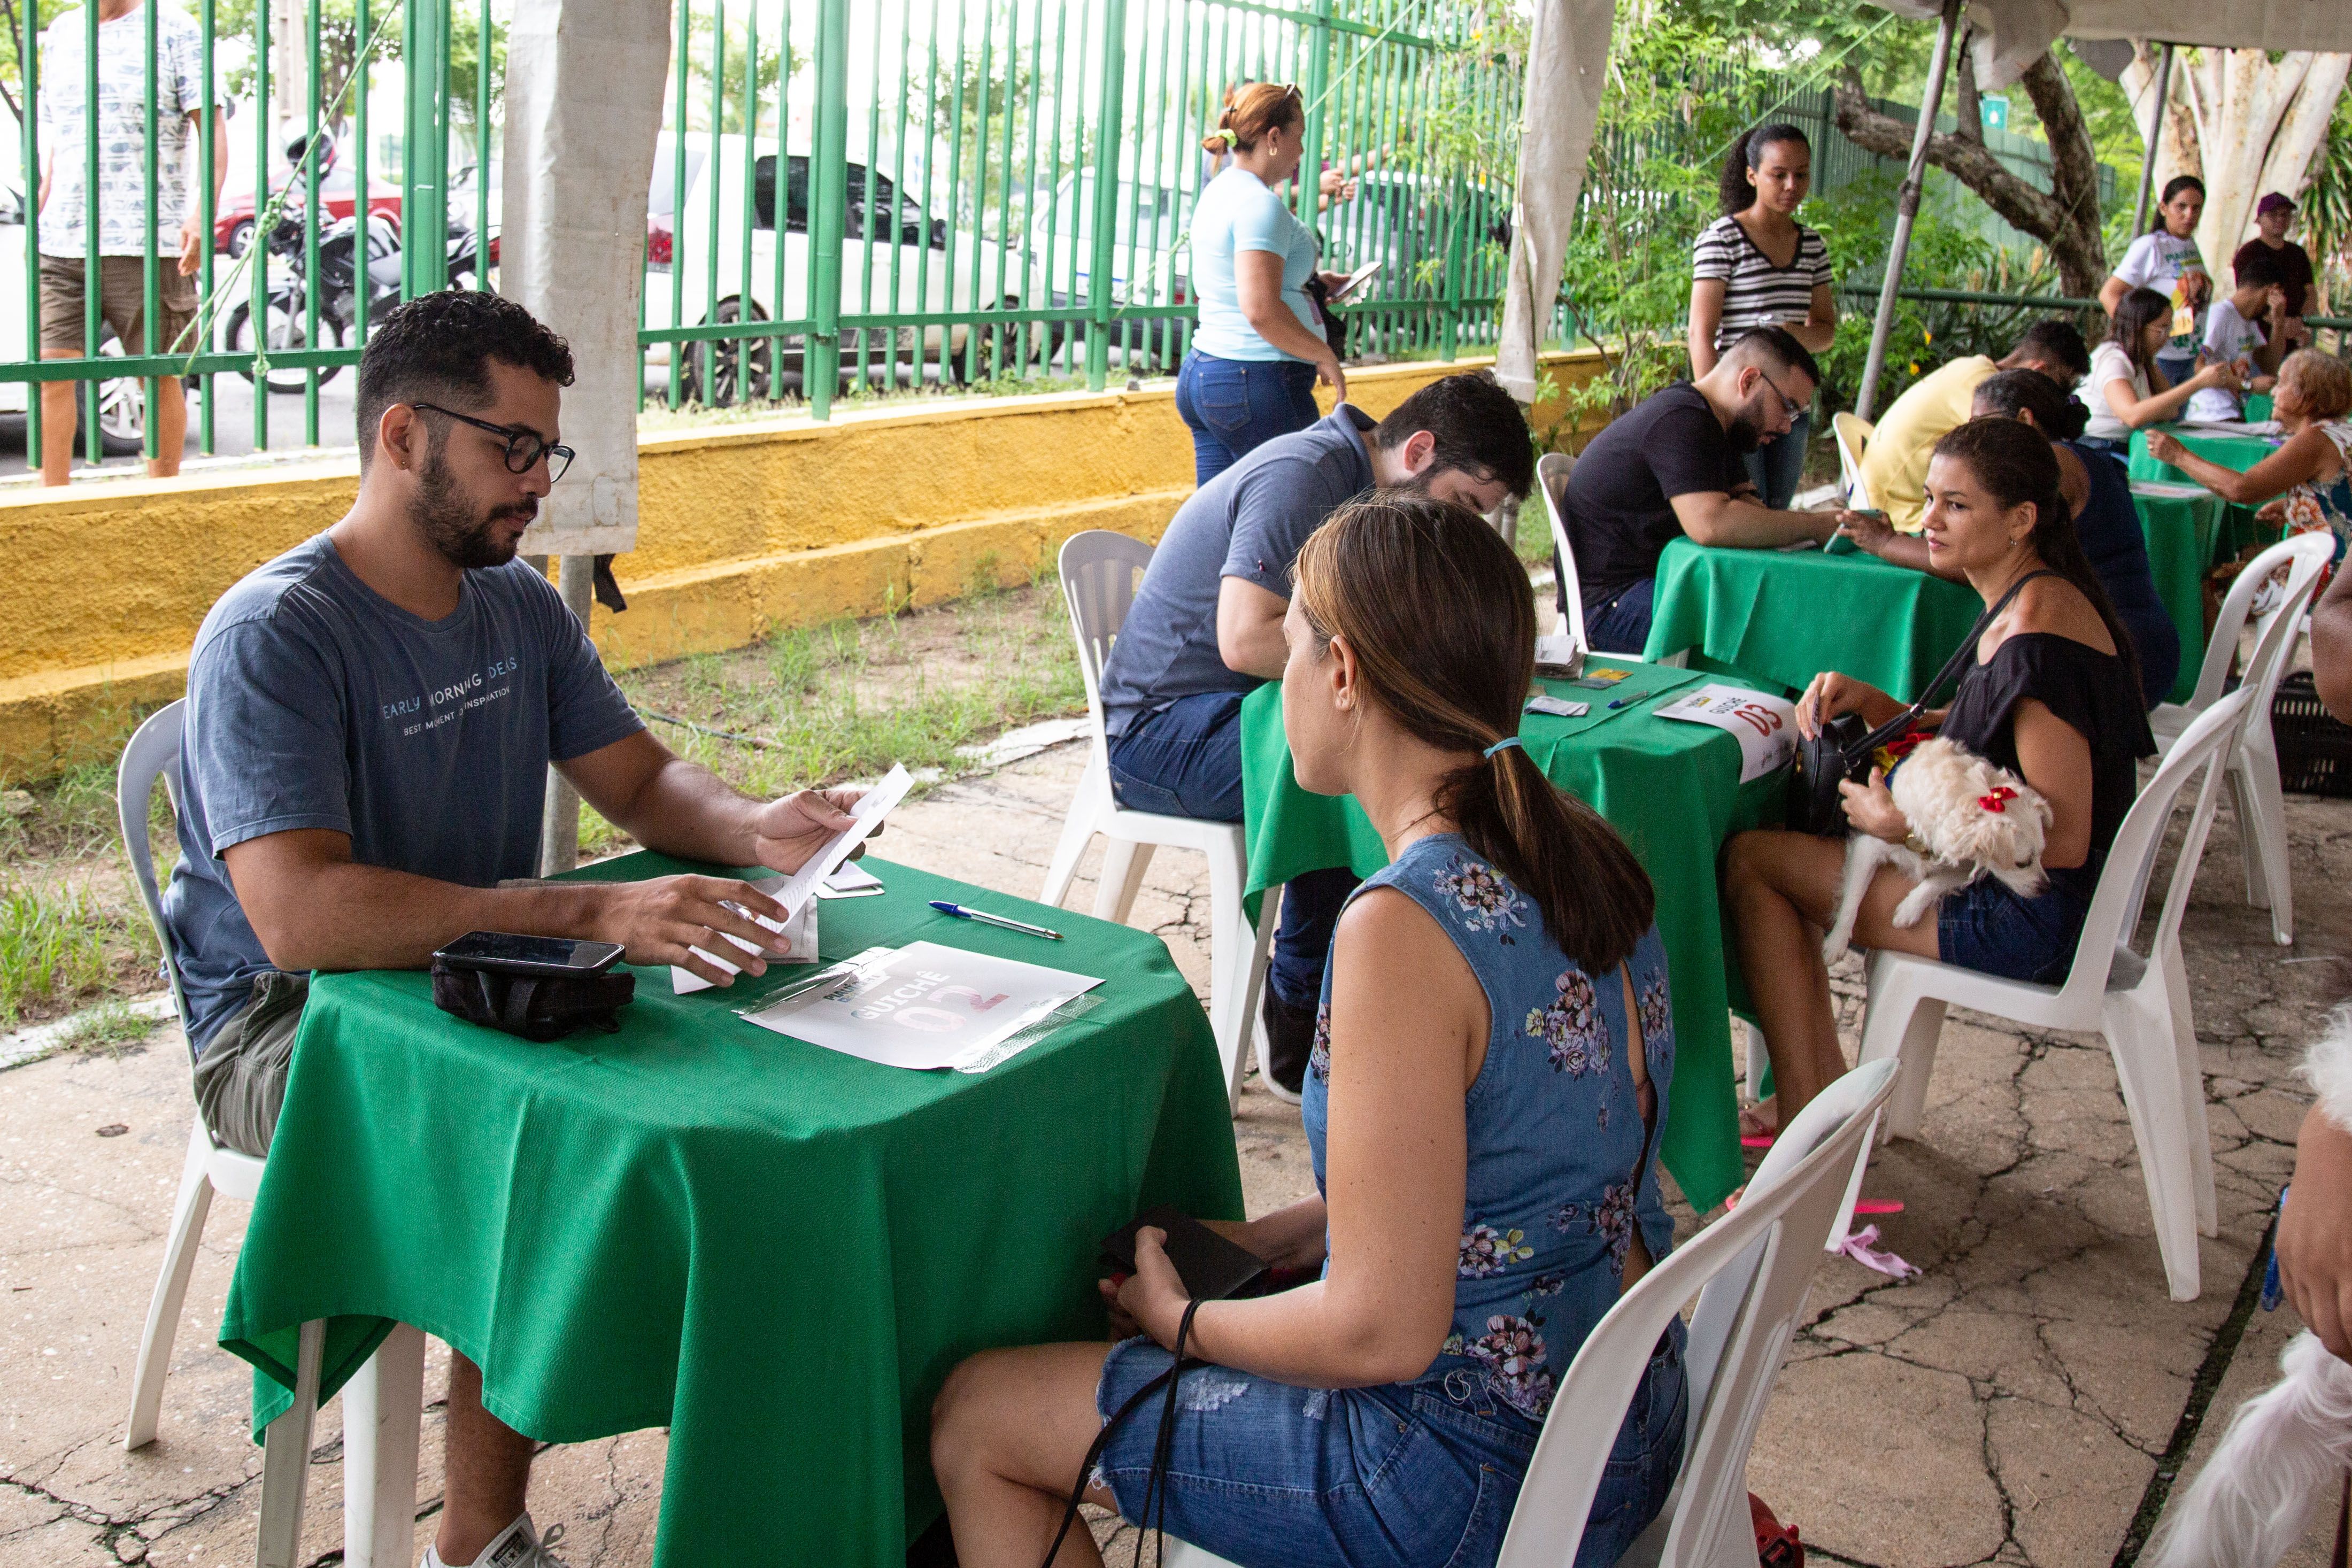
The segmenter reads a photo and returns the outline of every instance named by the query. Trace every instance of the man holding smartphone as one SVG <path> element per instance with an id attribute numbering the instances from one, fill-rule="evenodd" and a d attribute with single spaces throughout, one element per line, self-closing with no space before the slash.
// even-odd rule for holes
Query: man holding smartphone
<path id="1" fill-rule="evenodd" d="M 543 576 L 515 559 L 519 540 L 572 454 L 558 443 L 561 389 L 573 379 L 569 349 L 520 306 L 488 293 L 437 292 L 398 306 L 375 326 L 359 366 L 356 404 L 362 477 L 356 504 L 334 527 L 248 574 L 207 614 L 192 655 L 182 753 L 181 849 L 163 904 L 186 1000 L 199 1112 L 222 1145 L 266 1155 L 277 1121 L 310 970 L 425 967 L 434 949 L 475 930 L 616 943 L 635 965 L 677 965 L 723 987 L 734 977 L 703 958 L 729 933 L 778 955 L 784 949 L 751 915 L 782 916 L 775 902 L 742 880 L 688 875 L 616 884 L 498 885 L 536 873 L 545 771 L 551 762 L 600 813 L 647 847 L 692 860 L 793 870 L 845 827 L 856 791 L 803 792 L 768 802 L 748 799 L 652 738 L 604 670 L 583 629 Z M 447 1498 L 427 1568 L 541 1568 L 548 1563 L 523 1509 L 533 1445 L 482 1409 L 479 1370 L 454 1354 L 447 1408 Z"/>

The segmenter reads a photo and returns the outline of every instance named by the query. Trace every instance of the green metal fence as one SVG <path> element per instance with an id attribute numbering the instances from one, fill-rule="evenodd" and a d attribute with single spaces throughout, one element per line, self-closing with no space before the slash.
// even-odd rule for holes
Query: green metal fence
<path id="1" fill-rule="evenodd" d="M 1388 0 L 1287 7 L 1238 0 L 796 0 L 759 7 L 714 0 L 677 10 L 674 80 L 653 195 L 643 337 L 661 368 L 655 390 L 671 402 L 720 403 L 801 391 L 821 417 L 840 387 L 1084 378 L 1086 384 L 1173 369 L 1192 330 L 1187 232 L 1196 195 L 1214 169 L 1200 147 L 1230 86 L 1253 79 L 1297 82 L 1309 107 L 1303 173 L 1290 195 L 1319 236 L 1327 269 L 1383 264 L 1368 296 L 1348 314 L 1354 351 L 1452 354 L 1465 341 L 1491 341 L 1501 285 L 1517 110 L 1517 66 L 1460 0 Z M 1318 190 L 1327 167 L 1345 183 L 1328 200 Z"/>
<path id="2" fill-rule="evenodd" d="M 1187 233 L 1194 201 L 1214 167 L 1200 147 L 1230 86 L 1251 80 L 1297 81 L 1309 107 L 1307 162 L 1288 197 L 1318 232 L 1327 269 L 1381 267 L 1346 317 L 1351 354 L 1447 355 L 1492 341 L 1500 310 L 1520 67 L 1516 39 L 1467 0 L 679 0 L 649 209 L 643 325 L 646 396 L 676 405 L 804 395 L 820 418 L 841 392 L 942 383 L 1088 384 L 1173 370 L 1193 330 Z M 0 310 L 0 412 L 26 402 L 29 455 L 44 445 L 42 384 L 80 384 L 73 413 L 89 458 L 159 444 L 144 405 L 184 377 L 191 455 L 227 444 L 226 406 L 259 449 L 288 437 L 341 445 L 348 432 L 322 426 L 321 389 L 359 357 L 373 313 L 394 298 L 493 277 L 505 0 L 299 0 L 294 37 L 272 37 L 284 0 L 186 0 L 186 13 L 149 3 L 102 26 L 100 7 L 20 0 L 0 68 L 19 114 L 24 329 L 12 344 Z M 167 302 L 178 264 L 180 193 L 195 217 L 197 319 L 170 344 L 122 343 L 87 287 L 70 357 L 40 357 L 42 249 L 70 250 L 95 275 L 104 222 L 74 225 L 41 195 L 63 158 L 113 219 L 131 207 L 146 322 Z M 253 175 L 254 198 L 219 188 L 230 162 Z M 423 213 L 445 214 L 446 232 L 425 233 Z"/>

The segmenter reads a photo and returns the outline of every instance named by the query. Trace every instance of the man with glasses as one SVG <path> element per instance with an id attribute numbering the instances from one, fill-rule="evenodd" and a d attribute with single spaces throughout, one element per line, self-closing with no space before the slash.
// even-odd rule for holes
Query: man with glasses
<path id="1" fill-rule="evenodd" d="M 1827 542 L 1844 515 L 1838 510 L 1794 511 L 1770 509 L 1758 503 L 1742 459 L 1767 441 L 1786 435 L 1813 397 L 1822 377 L 1811 354 L 1783 328 L 1767 327 L 1750 331 L 1733 343 L 1706 374 L 1664 389 L 1608 425 L 1580 454 L 1567 488 L 1564 517 L 1580 588 L 1588 643 L 1596 650 L 1640 653 L 1648 638 L 1656 564 L 1666 545 L 1678 536 L 1718 547 L 1771 549 L 1803 540 Z"/>
<path id="2" fill-rule="evenodd" d="M 558 442 L 561 389 L 573 379 L 569 349 L 519 305 L 488 293 L 438 292 L 402 304 L 376 324 L 358 370 L 361 491 L 339 523 L 243 579 L 208 613 L 192 654 L 183 742 L 178 860 L 163 904 L 183 986 L 199 1110 L 219 1143 L 265 1155 L 277 1124 L 310 971 L 425 967 L 434 949 L 474 929 L 616 942 L 633 965 L 680 965 L 721 986 L 733 978 L 694 951 L 726 951 L 719 934 L 772 943 L 751 915 L 781 915 L 777 904 L 742 880 L 688 875 L 613 885 L 499 885 L 536 875 L 546 768 L 552 762 L 598 811 L 646 846 L 689 860 L 792 871 L 844 826 L 855 790 L 751 800 L 674 755 L 645 731 L 552 585 L 515 557 L 520 537 L 572 454 Z M 541 1568 L 545 1558 L 523 1508 L 533 1445 L 483 1409 L 479 1370 L 453 1354 L 448 1398 L 446 1501 L 425 1564 Z"/>

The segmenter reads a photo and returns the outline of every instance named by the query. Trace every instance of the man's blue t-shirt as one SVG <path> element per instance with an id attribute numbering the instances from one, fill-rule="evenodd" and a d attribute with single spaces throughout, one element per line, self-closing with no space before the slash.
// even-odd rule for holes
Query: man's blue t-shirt
<path id="1" fill-rule="evenodd" d="M 464 573 L 457 612 L 429 622 L 383 599 L 356 577 L 323 533 L 249 574 L 217 602 L 202 624 L 191 660 L 181 757 L 184 789 L 177 821 L 182 854 L 162 899 L 189 1008 L 188 1038 L 199 1054 L 217 1029 L 251 999 L 252 979 L 272 967 L 236 900 L 221 853 L 248 840 L 293 830 L 326 829 L 350 835 L 354 861 L 473 887 L 536 874 L 546 763 L 582 757 L 642 728 L 555 588 L 520 561 Z"/>
<path id="2" fill-rule="evenodd" d="M 1374 476 L 1364 437 L 1376 422 L 1344 402 L 1314 425 L 1262 443 L 1186 499 L 1162 536 L 1104 668 L 1100 685 L 1108 734 L 1120 736 L 1138 719 L 1184 696 L 1211 692 L 1251 690 L 1262 682 L 1227 667 L 1219 653 L 1216 632 L 1217 606 L 1223 577 L 1239 577 L 1286 600 L 1290 596 L 1290 570 L 1305 540 L 1340 507 L 1374 486 Z"/>

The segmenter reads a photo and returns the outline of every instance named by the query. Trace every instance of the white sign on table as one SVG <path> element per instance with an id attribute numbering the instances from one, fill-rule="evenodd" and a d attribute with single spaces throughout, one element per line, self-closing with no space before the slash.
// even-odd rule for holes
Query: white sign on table
<path id="1" fill-rule="evenodd" d="M 849 974 L 837 985 L 803 991 L 740 1014 L 751 1023 L 834 1051 L 886 1065 L 919 1070 L 961 1067 L 982 1056 L 1001 1040 L 1101 982 L 1099 978 L 929 942 L 916 942 L 898 950 L 875 949 L 857 956 Z"/>
<path id="2" fill-rule="evenodd" d="M 1748 688 L 1709 683 L 1656 710 L 1660 716 L 1711 726 L 1733 735 L 1740 743 L 1742 760 L 1740 781 L 1744 784 L 1786 765 L 1794 754 L 1796 737 L 1793 703 Z"/>

